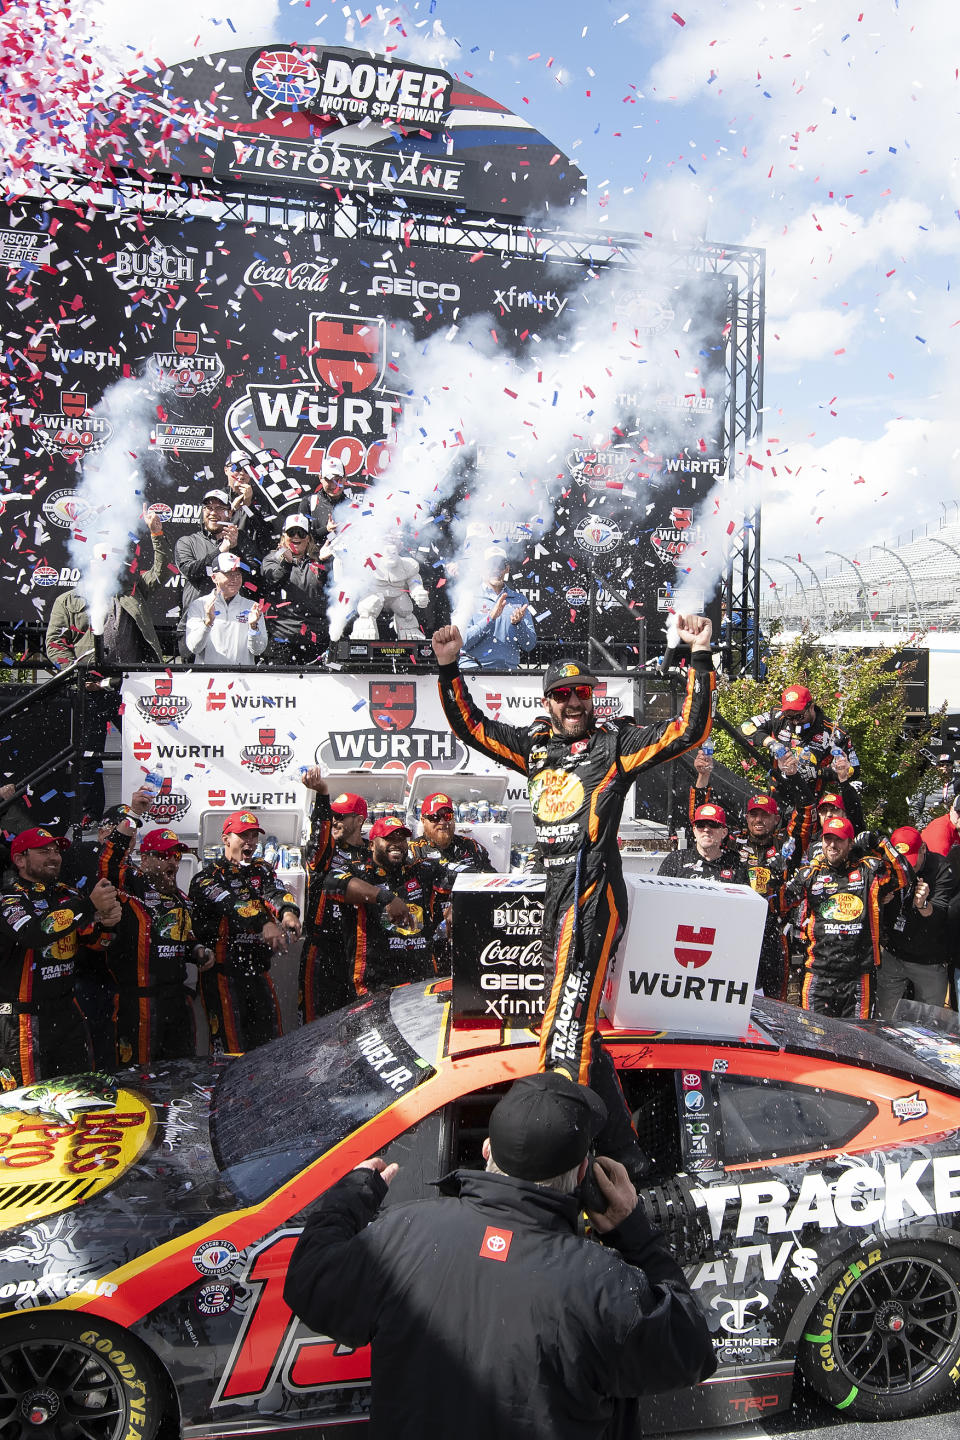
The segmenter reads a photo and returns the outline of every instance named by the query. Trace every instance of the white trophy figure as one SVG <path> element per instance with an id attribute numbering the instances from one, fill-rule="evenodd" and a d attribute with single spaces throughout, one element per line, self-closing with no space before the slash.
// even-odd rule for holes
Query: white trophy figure
<path id="1" fill-rule="evenodd" d="M 377 617 L 385 610 L 392 613 L 394 630 L 398 640 L 422 639 L 422 632 L 414 614 L 414 606 L 422 610 L 428 604 L 428 594 L 422 582 L 419 565 L 413 557 L 401 554 L 395 541 L 386 541 L 379 555 L 373 556 L 374 564 L 369 590 L 357 602 L 358 619 L 354 623 L 350 637 L 356 640 L 376 640 L 378 636 Z"/>

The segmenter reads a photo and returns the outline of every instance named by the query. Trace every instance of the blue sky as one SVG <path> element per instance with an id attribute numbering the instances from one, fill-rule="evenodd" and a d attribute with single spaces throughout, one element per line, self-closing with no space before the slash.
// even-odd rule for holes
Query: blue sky
<path id="1" fill-rule="evenodd" d="M 162 8 L 107 0 L 89 13 L 101 19 L 101 38 L 130 63 L 134 46 L 169 60 L 259 40 L 322 40 L 437 61 L 523 115 L 578 161 L 591 183 L 583 224 L 766 247 L 768 262 L 765 441 L 760 449 L 765 554 L 817 559 L 829 547 L 865 555 L 871 541 L 885 542 L 954 512 L 960 323 L 954 260 L 960 235 L 957 141 L 960 100 L 960 8 L 939 0 L 680 0 L 571 3 L 441 0 L 375 8 L 260 0 L 169 0 Z"/>

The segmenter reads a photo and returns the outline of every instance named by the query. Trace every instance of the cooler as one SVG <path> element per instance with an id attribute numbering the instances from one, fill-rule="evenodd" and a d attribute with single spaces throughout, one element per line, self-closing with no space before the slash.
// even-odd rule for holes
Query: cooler
<path id="1" fill-rule="evenodd" d="M 672 1031 L 735 1039 L 743 1037 L 748 1029 L 768 902 L 747 886 L 724 885 L 711 882 L 630 874 L 625 876 L 628 895 L 628 923 L 615 960 L 609 968 L 604 987 L 603 1011 L 617 1028 Z"/>
<path id="2" fill-rule="evenodd" d="M 405 811 L 404 794 L 406 783 L 406 773 L 401 770 L 395 771 L 326 773 L 325 778 L 328 786 L 330 801 L 334 800 L 343 793 L 353 793 L 361 796 L 368 805 L 367 828 L 376 818 L 375 807 L 389 806 L 389 812 L 403 818 Z"/>

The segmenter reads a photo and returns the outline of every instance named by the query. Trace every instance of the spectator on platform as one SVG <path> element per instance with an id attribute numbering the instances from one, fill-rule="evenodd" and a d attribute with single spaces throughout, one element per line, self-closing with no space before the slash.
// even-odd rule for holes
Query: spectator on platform
<path id="1" fill-rule="evenodd" d="M 231 519 L 246 538 L 257 560 L 275 545 L 275 530 L 271 522 L 261 511 L 258 505 L 253 483 L 255 460 L 243 450 L 234 450 L 229 455 L 223 471 L 226 482 L 230 505 Z"/>
<path id="2" fill-rule="evenodd" d="M 329 638 L 325 592 L 326 574 L 317 557 L 319 548 L 310 533 L 310 522 L 307 516 L 297 513 L 286 517 L 279 546 L 264 557 L 261 568 L 264 589 L 269 597 L 271 639 L 270 660 L 279 665 L 305 665 L 316 661 L 325 649 Z"/>
<path id="3" fill-rule="evenodd" d="M 462 671 L 472 670 L 515 671 L 519 669 L 521 653 L 527 654 L 535 648 L 537 638 L 528 602 L 522 594 L 507 584 L 508 560 L 501 549 L 493 546 L 484 553 L 487 577 L 480 589 L 477 605 L 465 629 L 460 665 Z"/>
<path id="4" fill-rule="evenodd" d="M 265 651 L 268 643 L 267 627 L 262 615 L 260 603 L 241 593 L 248 573 L 240 557 L 229 552 L 218 552 L 214 558 L 211 576 L 213 587 L 209 594 L 196 598 L 187 612 L 185 637 L 187 646 L 198 664 L 240 668 L 252 666 Z"/>
<path id="5" fill-rule="evenodd" d="M 104 676 L 94 670 L 95 640 L 82 581 L 80 585 L 57 598 L 52 608 L 46 634 L 46 654 L 58 670 L 76 661 L 86 667 L 83 728 L 85 755 L 79 780 L 84 816 L 101 816 L 105 802 L 101 756 L 105 745 L 108 723 L 120 727 L 119 674 Z M 105 666 L 121 667 L 127 664 L 163 664 L 163 651 L 148 606 L 149 594 L 165 584 L 172 555 L 160 518 L 152 509 L 144 513 L 152 545 L 152 562 L 148 570 L 139 569 L 138 556 L 107 607 L 102 635 L 102 658 Z"/>
<path id="6" fill-rule="evenodd" d="M 210 573 L 216 556 L 221 553 L 237 554 L 247 568 L 247 578 L 251 581 L 256 571 L 258 549 L 246 515 L 234 513 L 229 490 L 208 485 L 202 496 L 201 523 L 200 528 L 180 538 L 175 546 L 175 561 L 182 577 L 181 614 L 177 630 L 179 655 L 188 664 L 194 658 L 186 642 L 187 615 L 193 602 L 208 592 Z M 199 478 L 205 481 L 207 472 L 200 471 Z"/>
<path id="7" fill-rule="evenodd" d="M 353 491 L 344 484 L 345 470 L 342 460 L 327 455 L 322 462 L 319 488 L 311 497 L 308 504 L 311 536 L 322 550 L 337 529 L 333 515 L 335 508 L 344 501 L 352 498 Z"/>

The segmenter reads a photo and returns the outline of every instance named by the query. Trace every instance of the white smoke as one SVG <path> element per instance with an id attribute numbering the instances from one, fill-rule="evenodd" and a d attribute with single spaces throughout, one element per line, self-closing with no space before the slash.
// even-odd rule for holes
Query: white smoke
<path id="1" fill-rule="evenodd" d="M 74 566 L 80 570 L 79 590 L 84 597 L 94 632 L 101 635 L 113 596 L 128 592 L 132 586 L 130 563 L 135 544 L 149 541 L 143 523 L 145 476 L 159 471 L 163 458 L 149 446 L 150 425 L 155 418 L 155 399 L 141 378 L 123 378 L 109 387 L 93 411 L 94 418 L 105 420 L 113 430 L 103 449 L 86 459 L 75 497 L 76 523 L 68 545 Z"/>
<path id="2" fill-rule="evenodd" d="M 459 622 L 472 612 L 487 570 L 484 552 L 497 543 L 512 562 L 531 555 L 553 530 L 557 502 L 573 484 L 566 460 L 571 449 L 602 450 L 613 444 L 632 445 L 638 463 L 621 489 L 593 493 L 590 510 L 599 518 L 618 515 L 628 532 L 638 529 L 650 507 L 649 486 L 658 461 L 645 462 L 643 424 L 628 432 L 620 427 L 626 409 L 655 416 L 658 449 L 668 455 L 690 443 L 690 429 L 663 397 L 706 396 L 711 383 L 704 374 L 697 306 L 703 292 L 683 279 L 667 282 L 653 260 L 648 273 L 623 268 L 590 274 L 572 294 L 569 271 L 546 270 L 541 284 L 554 283 L 568 315 L 560 336 L 534 334 L 536 309 L 519 355 L 507 349 L 508 332 L 518 318 L 473 317 L 418 344 L 404 341 L 390 358 L 398 373 L 416 378 L 404 400 L 390 469 L 377 479 L 363 501 L 337 510 L 339 528 L 331 610 L 331 635 L 338 637 L 356 601 L 370 588 L 371 571 L 391 539 L 413 554 L 433 538 L 429 526 L 433 512 L 462 488 L 452 519 L 452 612 Z M 554 533 L 564 547 L 576 550 L 562 524 Z M 476 450 L 476 471 L 464 478 L 464 465 Z"/>

